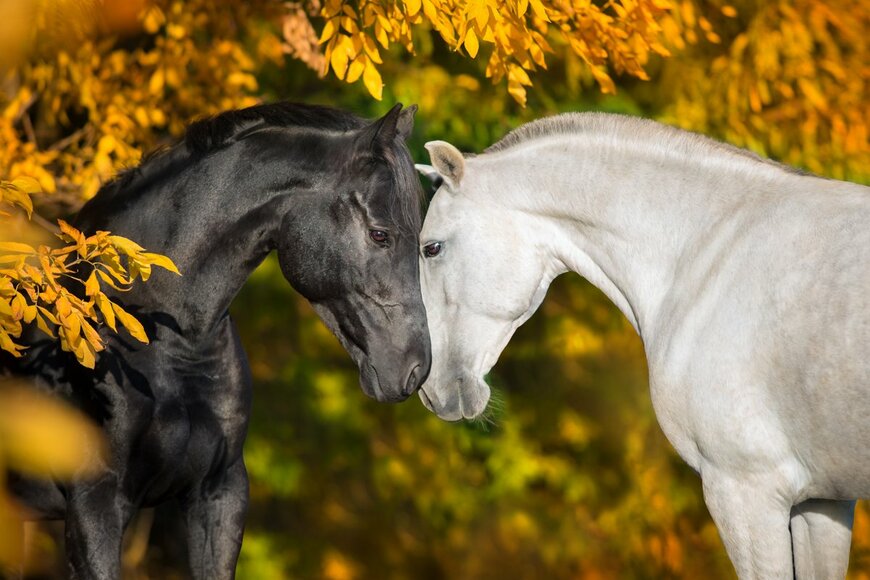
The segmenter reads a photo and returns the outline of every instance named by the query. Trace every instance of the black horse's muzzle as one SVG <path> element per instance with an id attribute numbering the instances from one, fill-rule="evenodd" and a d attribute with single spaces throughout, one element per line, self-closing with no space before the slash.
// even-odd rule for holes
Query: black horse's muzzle
<path id="1" fill-rule="evenodd" d="M 377 357 L 375 362 L 371 357 L 364 365 L 369 369 L 360 368 L 360 379 L 361 387 L 366 394 L 380 402 L 397 403 L 405 400 L 416 392 L 424 382 L 428 375 L 431 364 L 431 357 L 426 340 L 425 348 L 416 348 L 402 356 L 390 356 L 387 352 Z"/>

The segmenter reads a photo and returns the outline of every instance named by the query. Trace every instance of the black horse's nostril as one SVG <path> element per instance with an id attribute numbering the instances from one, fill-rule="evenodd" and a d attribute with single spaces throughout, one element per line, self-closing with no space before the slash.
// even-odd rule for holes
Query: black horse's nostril
<path id="1" fill-rule="evenodd" d="M 408 377 L 403 390 L 403 394 L 407 397 L 413 394 L 420 386 L 422 382 L 420 374 L 420 365 L 416 364 L 412 369 Z"/>

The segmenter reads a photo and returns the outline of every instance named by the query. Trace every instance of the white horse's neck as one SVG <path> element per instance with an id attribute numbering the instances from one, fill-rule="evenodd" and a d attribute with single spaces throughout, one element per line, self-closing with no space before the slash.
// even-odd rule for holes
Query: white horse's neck
<path id="1" fill-rule="evenodd" d="M 723 218 L 744 210 L 748 200 L 769 197 L 773 182 L 799 178 L 777 166 L 752 158 L 749 154 L 707 141 L 691 144 L 693 136 L 655 125 L 668 133 L 657 140 L 623 134 L 556 134 L 536 138 L 469 160 L 469 164 L 487 164 L 491 170 L 479 172 L 486 179 L 498 179 L 483 189 L 493 195 L 493 202 L 527 215 L 528 226 L 553 260 L 578 273 L 602 290 L 623 312 L 647 344 L 656 335 L 660 311 L 674 288 L 674 281 L 687 261 L 691 261 L 719 227 L 730 227 Z"/>

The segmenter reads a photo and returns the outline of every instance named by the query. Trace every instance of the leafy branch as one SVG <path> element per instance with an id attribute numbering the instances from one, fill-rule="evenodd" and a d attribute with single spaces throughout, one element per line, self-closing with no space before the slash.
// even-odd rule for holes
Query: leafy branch
<path id="1" fill-rule="evenodd" d="M 116 332 L 121 325 L 137 340 L 148 344 L 148 338 L 141 323 L 104 293 L 105 286 L 121 292 L 130 290 L 136 279 L 147 281 L 155 265 L 180 275 L 174 263 L 166 256 L 149 252 L 131 240 L 101 230 L 88 237 L 64 221 L 58 220 L 59 232 L 56 236 L 67 245 L 55 249 L 46 244 L 32 245 L 17 241 L 0 241 L 0 348 L 19 358 L 26 347 L 18 342 L 25 326 L 34 322 L 45 335 L 59 338 L 62 349 L 73 353 L 80 364 L 94 369 L 97 354 L 105 349 L 105 341 L 98 330 L 104 325 Z M 42 190 L 34 178 L 20 177 L 11 181 L 0 181 L 0 220 L 8 220 L 12 214 L 3 208 L 23 210 L 30 219 L 33 215 L 33 204 L 30 196 Z M 61 282 L 62 278 L 80 283 L 85 291 L 82 299 Z"/>

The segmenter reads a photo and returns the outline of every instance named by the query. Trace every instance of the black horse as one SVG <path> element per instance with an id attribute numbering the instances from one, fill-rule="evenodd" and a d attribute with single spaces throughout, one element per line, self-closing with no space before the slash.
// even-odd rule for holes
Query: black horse
<path id="1" fill-rule="evenodd" d="M 284 276 L 313 306 L 359 366 L 362 390 L 379 401 L 399 402 L 413 393 L 426 378 L 430 364 L 430 343 L 418 277 L 418 235 L 421 220 L 420 187 L 405 140 L 411 132 L 415 107 L 396 107 L 374 124 L 335 109 L 280 103 L 227 112 L 190 126 L 182 143 L 108 184 L 82 209 L 75 224 L 84 231 L 109 230 L 173 258 L 184 276 L 161 271 L 129 293 L 114 296 L 141 319 L 153 344 L 147 347 L 125 337 L 111 335 L 93 373 L 81 367 L 52 341 L 30 349 L 22 360 L 0 359 L 0 374 L 23 375 L 71 400 L 104 427 L 110 450 L 105 473 L 96 481 L 55 483 L 11 479 L 13 492 L 42 517 L 65 520 L 67 554 L 73 578 L 118 578 L 123 531 L 138 508 L 178 499 L 186 517 L 191 570 L 194 578 L 232 578 L 239 552 L 248 497 L 248 482 L 242 455 L 253 389 L 245 355 L 227 308 L 253 269 L 275 248 Z"/>

